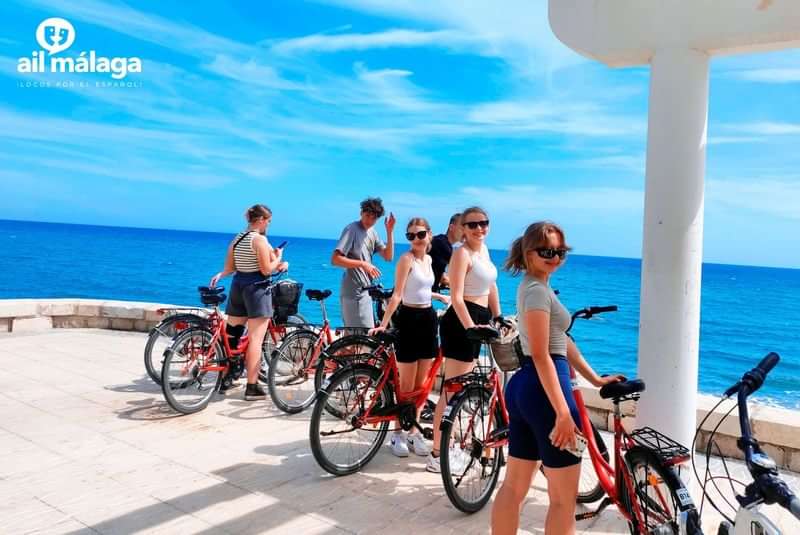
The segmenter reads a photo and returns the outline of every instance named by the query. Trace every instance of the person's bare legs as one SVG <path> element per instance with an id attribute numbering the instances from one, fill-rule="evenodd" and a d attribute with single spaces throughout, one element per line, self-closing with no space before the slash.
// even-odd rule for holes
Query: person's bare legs
<path id="1" fill-rule="evenodd" d="M 258 384 L 258 374 L 261 363 L 262 346 L 267 330 L 269 318 L 251 318 L 247 320 L 247 327 L 249 340 L 246 354 L 247 384 Z"/>
<path id="2" fill-rule="evenodd" d="M 548 481 L 548 487 L 549 505 L 545 525 L 545 535 L 573 535 L 575 531 L 575 519 L 576 499 L 578 491 L 581 464 L 571 466 L 562 468 L 552 468 L 544 467 L 544 471 Z"/>
<path id="3" fill-rule="evenodd" d="M 527 494 L 540 465 L 540 461 L 532 461 L 509 456 L 503 483 L 494 500 L 491 515 L 491 526 L 493 535 L 512 535 L 518 532 L 521 512 Z"/>
<path id="4" fill-rule="evenodd" d="M 398 387 L 400 392 L 405 393 L 413 391 L 415 388 L 415 380 L 417 372 L 418 363 L 416 362 L 409 363 L 403 362 L 397 362 L 398 373 L 399 377 L 399 383 Z M 400 431 L 401 429 L 398 421 L 395 427 L 395 431 Z"/>
<path id="5" fill-rule="evenodd" d="M 441 433 L 439 427 L 443 412 L 445 407 L 449 401 L 449 396 L 443 391 L 437 403 L 434 415 L 433 424 L 433 428 L 434 434 L 432 452 L 435 457 L 438 456 Z M 474 361 L 466 362 L 445 358 L 444 365 L 445 380 L 468 373 L 474 368 Z"/>

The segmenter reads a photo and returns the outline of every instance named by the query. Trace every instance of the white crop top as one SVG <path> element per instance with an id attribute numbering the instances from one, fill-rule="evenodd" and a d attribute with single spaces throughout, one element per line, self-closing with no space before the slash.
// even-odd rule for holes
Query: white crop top
<path id="1" fill-rule="evenodd" d="M 468 271 L 465 277 L 463 294 L 466 296 L 482 296 L 489 295 L 492 284 L 495 283 L 498 274 L 497 269 L 488 257 L 488 249 L 487 256 L 477 253 L 471 253 L 471 267 Z"/>
<path id="2" fill-rule="evenodd" d="M 434 282 L 434 274 L 431 265 L 430 257 L 426 255 L 423 262 L 413 261 L 403 290 L 402 299 L 403 303 L 411 305 L 431 305 L 431 300 L 432 286 Z"/>

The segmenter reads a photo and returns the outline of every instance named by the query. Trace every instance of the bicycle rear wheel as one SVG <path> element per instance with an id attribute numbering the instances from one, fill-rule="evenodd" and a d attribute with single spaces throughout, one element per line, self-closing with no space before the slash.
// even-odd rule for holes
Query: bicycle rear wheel
<path id="1" fill-rule="evenodd" d="M 632 479 L 633 493 L 629 493 L 627 487 L 621 494 L 622 504 L 634 520 L 628 524 L 632 534 L 649 533 L 664 535 L 680 533 L 679 518 L 682 510 L 686 509 L 688 515 L 687 524 L 690 528 L 688 532 L 693 534 L 694 526 L 699 526 L 699 521 L 689 493 L 675 471 L 671 467 L 665 466 L 657 455 L 650 450 L 639 446 L 633 446 L 625 455 L 627 468 Z M 635 513 L 634 501 L 642 514 L 640 520 Z"/>
<path id="2" fill-rule="evenodd" d="M 364 414 L 374 398 L 376 407 L 388 407 L 393 401 L 393 395 L 388 384 L 383 387 L 380 392 L 376 391 L 381 373 L 379 369 L 366 366 L 355 366 L 344 370 L 333 377 L 329 385 L 319 393 L 319 398 L 313 409 L 309 429 L 309 435 L 312 452 L 319 465 L 328 472 L 338 476 L 352 474 L 367 464 L 374 456 L 384 442 L 389 424 L 388 420 L 373 425 L 363 426 L 355 425 L 358 417 Z M 336 410 L 328 410 L 329 405 Z"/>
<path id="3" fill-rule="evenodd" d="M 180 333 L 166 353 L 166 357 L 162 369 L 162 390 L 169 405 L 177 411 L 187 415 L 205 409 L 213 395 L 219 389 L 225 370 L 210 370 L 209 367 L 225 366 L 227 362 L 224 350 L 219 342 L 212 344 L 213 334 L 205 329 L 189 329 Z"/>
<path id="4" fill-rule="evenodd" d="M 440 461 L 442 478 L 447 495 L 455 507 L 464 513 L 474 513 L 482 509 L 490 498 L 498 480 L 500 470 L 504 462 L 503 449 L 499 447 L 487 448 L 483 446 L 496 430 L 507 425 L 499 405 L 495 406 L 494 414 L 490 414 L 490 395 L 481 387 L 471 387 L 461 394 L 447 409 L 441 424 Z"/>
<path id="5" fill-rule="evenodd" d="M 150 330 L 144 350 L 144 363 L 147 374 L 156 384 L 161 385 L 161 371 L 164 360 L 164 352 L 171 346 L 175 336 L 179 333 L 190 327 L 202 326 L 207 320 L 199 315 L 187 313 L 173 314 L 163 319 L 154 327 Z"/>
<path id="6" fill-rule="evenodd" d="M 299 413 L 313 403 L 316 393 L 314 378 L 316 367 L 311 361 L 314 355 L 314 349 L 320 336 L 309 330 L 297 330 L 286 336 L 280 346 L 274 353 L 270 362 L 268 373 L 268 382 L 269 392 L 275 406 L 281 410 L 290 414 Z"/>

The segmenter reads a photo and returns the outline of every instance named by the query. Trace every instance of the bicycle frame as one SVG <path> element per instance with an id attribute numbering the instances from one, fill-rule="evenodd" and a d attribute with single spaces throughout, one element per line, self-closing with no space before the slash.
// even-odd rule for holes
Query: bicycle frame
<path id="1" fill-rule="evenodd" d="M 410 392 L 401 392 L 398 387 L 399 383 L 399 373 L 396 356 L 393 348 L 382 344 L 375 353 L 387 355 L 385 363 L 382 367 L 380 379 L 375 391 L 381 392 L 388 382 L 392 385 L 398 406 L 414 403 L 415 413 L 425 404 L 432 389 L 438 371 L 443 361 L 443 352 L 439 351 L 421 387 Z M 358 418 L 359 425 L 373 425 L 397 419 L 397 414 L 377 415 L 371 414 L 378 398 L 376 396 L 370 403 L 363 415 Z"/>

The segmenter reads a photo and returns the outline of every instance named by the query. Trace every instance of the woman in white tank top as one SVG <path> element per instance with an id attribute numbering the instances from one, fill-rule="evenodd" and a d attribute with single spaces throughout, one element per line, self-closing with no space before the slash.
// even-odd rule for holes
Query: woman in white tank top
<path id="1" fill-rule="evenodd" d="M 449 303 L 449 299 L 431 291 L 434 281 L 431 257 L 427 254 L 430 248 L 432 237 L 430 226 L 424 218 L 417 217 L 410 220 L 406 229 L 406 237 L 411 243 L 410 250 L 399 257 L 396 268 L 394 291 L 388 303 L 380 325 L 369 332 L 373 334 L 386 329 L 394 314 L 394 326 L 399 330 L 396 351 L 400 391 L 410 392 L 420 388 L 425 380 L 438 350 L 437 329 L 437 317 L 432 305 L 433 298 Z M 406 457 L 411 449 L 416 455 L 429 455 L 429 448 L 417 430 L 406 436 L 398 426 L 391 438 L 390 447 L 394 455 Z"/>
<path id="2" fill-rule="evenodd" d="M 445 312 L 440 322 L 441 347 L 445 358 L 444 363 L 445 379 L 468 373 L 472 370 L 481 345 L 466 339 L 466 330 L 475 326 L 492 324 L 492 318 L 498 318 L 501 314 L 497 284 L 497 269 L 491 261 L 485 241 L 489 231 L 489 218 L 484 209 L 472 207 L 462 212 L 461 223 L 464 233 L 462 246 L 454 250 L 449 266 L 451 307 Z M 448 400 L 446 394 L 439 397 L 433 421 L 434 446 L 426 468 L 432 472 L 440 472 L 437 446 L 440 442 L 439 422 Z"/>

